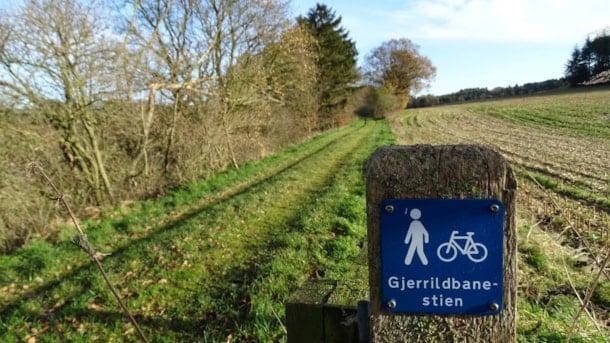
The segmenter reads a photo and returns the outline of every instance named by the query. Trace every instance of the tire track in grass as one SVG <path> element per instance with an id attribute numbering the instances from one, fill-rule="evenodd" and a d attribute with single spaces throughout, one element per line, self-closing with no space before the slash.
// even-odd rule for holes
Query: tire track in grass
<path id="1" fill-rule="evenodd" d="M 261 276 L 261 266 L 267 265 L 263 262 L 265 255 L 268 259 L 272 254 L 267 250 L 266 254 L 255 253 L 248 259 L 238 255 L 236 258 L 251 262 L 243 262 L 236 266 L 234 266 L 228 270 L 215 267 L 211 269 L 215 275 L 214 279 L 223 278 L 227 278 L 238 284 L 250 283 Z M 236 313 L 232 316 L 226 314 L 226 310 L 217 312 L 212 309 L 213 313 L 209 314 L 210 319 L 207 320 L 212 327 L 223 327 L 222 322 L 230 317 L 238 321 L 244 319 L 240 317 L 245 315 L 249 306 L 249 296 L 233 290 L 229 287 L 217 287 L 217 294 L 212 293 L 212 298 L 225 300 L 233 299 L 223 306 L 235 309 Z M 262 249 L 269 245 L 273 246 L 272 240 L 261 235 L 260 230 L 242 230 L 243 234 L 238 233 L 227 230 L 226 235 L 228 236 L 217 237 L 216 242 L 223 242 L 230 241 L 236 235 L 241 241 L 250 240 L 248 246 Z M 278 227 L 278 225 L 267 221 L 264 217 L 258 217 L 250 226 L 261 226 L 271 228 Z M 228 332 L 219 331 L 221 332 L 212 333 L 210 337 L 215 338 L 223 337 Z M 282 203 L 276 205 L 279 211 L 286 212 L 286 205 Z M 286 220 L 289 224 L 291 220 L 281 219 L 279 223 L 279 227 L 283 227 Z M 323 172 L 331 176 L 335 171 L 331 168 Z M 294 199 L 303 203 L 303 197 L 299 195 Z M 267 212 L 274 206 L 273 204 L 266 204 Z M 257 237 L 248 237 L 249 232 L 254 233 Z M 349 152 L 337 162 L 349 157 Z M 316 191 L 308 197 L 312 199 L 316 196 Z M 237 246 L 233 246 L 233 254 L 237 250 Z M 295 171 L 298 175 L 302 175 L 302 171 Z M 301 210 L 305 210 L 307 206 L 300 206 Z M 262 198 L 265 199 L 270 199 L 269 195 Z M 248 339 L 247 334 L 241 339 Z M 314 191 L 320 187 L 313 187 Z M 289 212 L 285 215 L 294 215 Z M 235 334 L 239 337 L 239 331 Z M 306 169 L 311 170 L 311 168 L 303 167 Z M 292 179 L 289 175 L 287 179 Z M 268 191 L 268 186 L 264 188 Z M 251 248 L 243 250 L 253 250 Z M 243 288 L 237 287 L 238 290 Z M 306 205 L 308 201 L 304 201 Z M 281 248 L 277 246 L 274 248 Z"/>
<path id="2" fill-rule="evenodd" d="M 323 196 L 339 174 L 343 163 L 350 160 L 368 134 L 363 132 L 357 137 L 350 137 L 350 141 L 329 154 L 320 156 L 311 164 L 307 163 L 287 174 L 285 178 L 291 185 L 295 183 L 294 177 L 309 174 L 309 180 L 301 180 L 299 187 L 289 187 L 280 199 L 275 199 L 267 194 L 261 198 L 265 209 L 264 215 L 255 215 L 252 220 L 247 221 L 241 225 L 242 230 L 227 230 L 216 239 L 217 243 L 232 241 L 245 242 L 247 244 L 235 244 L 230 248 L 234 258 L 240 263 L 224 265 L 210 266 L 209 279 L 214 280 L 226 279 L 232 283 L 235 287 L 209 287 L 210 292 L 205 292 L 207 297 L 217 299 L 215 308 L 208 308 L 202 324 L 204 333 L 209 340 L 226 341 L 228 336 L 239 341 L 257 341 L 262 338 L 255 339 L 255 328 L 249 323 L 257 318 L 252 314 L 253 298 L 249 285 L 270 277 L 270 265 L 276 256 L 289 248 L 283 237 L 290 231 L 298 231 L 299 219 L 310 208 L 316 206 L 315 199 Z M 276 326 L 275 330 L 269 327 L 269 334 L 277 333 L 278 320 L 271 318 L 270 326 Z M 304 263 L 300 268 L 300 278 L 307 276 L 308 263 Z M 286 189 L 285 181 L 281 180 L 274 186 L 280 189 Z M 264 187 L 264 192 L 272 191 L 274 187 Z M 243 209 L 244 212 L 257 212 L 256 209 Z M 298 280 L 299 275 L 295 275 L 293 282 Z M 267 340 L 276 340 L 271 335 Z M 219 259 L 220 264 L 225 259 Z M 299 283 L 295 282 L 293 287 Z"/>
<path id="3" fill-rule="evenodd" d="M 87 224 L 86 230 L 93 245 L 117 256 L 123 251 L 141 240 L 146 241 L 155 235 L 158 229 L 170 229 L 178 226 L 207 207 L 244 192 L 253 187 L 330 147 L 358 128 L 355 125 L 335 132 L 328 133 L 277 155 L 270 157 L 275 163 L 265 167 L 267 160 L 251 162 L 256 166 L 263 164 L 263 168 L 254 175 L 237 170 L 232 169 L 218 175 L 203 183 L 213 185 L 203 190 L 190 190 L 200 196 L 190 203 L 176 202 L 173 195 L 156 200 L 163 202 L 169 202 L 174 204 L 161 206 L 162 212 L 157 211 L 135 210 L 128 214 L 120 214 L 123 218 L 149 216 L 145 221 L 128 222 L 126 225 L 122 220 L 113 220 L 111 226 L 122 227 L 130 225 L 144 227 L 140 230 L 128 230 L 128 233 L 116 231 L 112 233 L 114 240 L 108 241 L 97 239 L 96 224 Z M 32 279 L 31 275 L 53 275 L 52 280 L 43 283 L 26 280 L 21 284 L 18 279 L 11 279 L 13 286 L 5 286 L 0 289 L 8 292 L 4 294 L 0 293 L 0 303 L 3 307 L 0 314 L 8 312 L 24 298 L 31 298 L 39 293 L 43 293 L 57 286 L 61 280 L 70 278 L 85 269 L 91 267 L 80 251 L 66 242 L 61 243 L 48 249 L 60 249 L 63 254 L 55 259 L 51 268 L 61 266 L 66 270 L 44 270 L 44 263 L 38 263 L 40 267 L 32 265 L 17 268 L 26 270 Z M 216 178 L 226 177 L 225 173 L 234 174 L 230 177 L 236 182 L 228 187 L 215 188 Z M 29 259 L 30 255 L 27 249 L 20 251 L 23 256 L 23 260 Z M 295 155 L 289 152 L 295 150 L 300 150 Z M 0 256 L 1 259 L 8 256 Z M 9 260 L 9 264 L 14 263 Z"/>
<path id="4" fill-rule="evenodd" d="M 155 231 L 155 235 L 139 241 L 118 251 L 105 261 L 112 280 L 117 280 L 117 286 L 149 333 L 164 332 L 168 341 L 183 335 L 190 338 L 199 337 L 205 332 L 213 338 L 233 330 L 221 328 L 234 321 L 232 328 L 239 334 L 238 322 L 248 315 L 249 306 L 246 300 L 240 308 L 240 302 L 244 300 L 241 284 L 246 284 L 258 278 L 266 263 L 262 257 L 270 258 L 271 249 L 280 247 L 267 246 L 286 222 L 293 223 L 307 206 L 314 206 L 315 200 L 332 181 L 332 176 L 368 136 L 376 132 L 372 124 L 342 137 L 314 154 L 282 169 L 277 173 L 226 198 L 222 198 L 197 212 L 174 221 Z M 88 266 L 32 297 L 33 301 L 25 301 L 12 307 L 13 317 L 2 324 L 20 332 L 22 338 L 32 329 L 43 330 L 53 324 L 61 334 L 59 339 L 82 339 L 100 337 L 121 337 L 124 332 L 130 333 L 129 324 L 123 323 L 123 315 L 116 311 L 116 306 Z M 213 309 L 206 308 L 215 297 L 233 306 L 214 318 Z M 210 323 L 221 326 L 218 332 L 208 328 Z M 269 217 L 270 208 L 277 212 Z M 309 204 L 303 204 L 305 198 Z"/>
<path id="5" fill-rule="evenodd" d="M 206 324 L 213 328 L 220 328 L 219 332 L 209 334 L 208 340 L 226 341 L 228 336 L 240 341 L 275 341 L 281 338 L 278 320 L 267 310 L 260 314 L 254 313 L 267 306 L 272 306 L 259 299 L 261 294 L 253 294 L 250 284 L 258 285 L 258 290 L 267 293 L 271 293 L 271 298 L 283 305 L 289 294 L 288 290 L 297 286 L 308 276 L 308 272 L 311 266 L 311 261 L 302 261 L 300 268 L 296 268 L 297 272 L 292 274 L 288 281 L 288 287 L 282 286 L 275 290 L 263 289 L 266 284 L 277 282 L 277 275 L 273 275 L 273 264 L 291 253 L 285 251 L 297 248 L 291 241 L 296 236 L 307 234 L 307 228 L 302 227 L 301 219 L 304 214 L 316 207 L 316 199 L 327 197 L 334 183 L 343 175 L 344 164 L 349 164 L 356 152 L 354 148 L 350 148 L 348 153 L 339 157 L 338 161 L 331 167 L 324 171 L 323 183 L 318 185 L 304 197 L 298 196 L 290 202 L 296 202 L 297 211 L 287 209 L 284 204 L 280 204 L 277 210 L 285 212 L 286 217 L 278 221 L 271 222 L 264 217 L 258 217 L 251 224 L 256 227 L 263 221 L 263 227 L 267 227 L 267 233 L 263 236 L 259 236 L 255 243 L 251 241 L 249 250 L 256 252 L 246 259 L 245 265 L 236 265 L 228 271 L 224 271 L 217 277 L 228 278 L 240 286 L 236 288 L 242 291 L 236 293 L 228 287 L 220 287 L 215 289 L 218 293 L 212 292 L 212 297 L 219 299 L 221 304 L 209 315 Z M 223 325 L 225 311 L 217 309 L 231 307 L 239 310 L 236 321 L 241 322 L 241 325 Z M 275 205 L 270 202 L 268 211 L 273 213 Z M 332 233 L 318 229 L 320 235 L 327 235 Z M 269 330 L 260 335 L 255 332 L 265 329 Z M 363 139 L 358 139 L 355 143 L 359 147 Z M 312 246 L 299 246 L 309 251 Z M 314 247 L 315 251 L 322 248 Z M 282 308 L 276 312 L 281 313 Z"/>

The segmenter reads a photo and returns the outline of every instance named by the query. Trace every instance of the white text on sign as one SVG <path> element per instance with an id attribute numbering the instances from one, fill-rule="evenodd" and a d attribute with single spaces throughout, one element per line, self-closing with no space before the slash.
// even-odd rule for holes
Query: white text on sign
<path id="1" fill-rule="evenodd" d="M 487 280 L 462 280 L 452 277 L 442 278 L 436 277 L 432 277 L 425 279 L 410 279 L 403 276 L 390 276 L 387 281 L 388 287 L 402 291 L 406 291 L 414 289 L 437 290 L 446 290 L 481 291 L 490 291 L 494 287 L 498 287 L 498 283 Z M 422 297 L 422 306 L 426 306 L 459 307 L 463 307 L 463 299 L 447 297 L 442 294 Z"/>

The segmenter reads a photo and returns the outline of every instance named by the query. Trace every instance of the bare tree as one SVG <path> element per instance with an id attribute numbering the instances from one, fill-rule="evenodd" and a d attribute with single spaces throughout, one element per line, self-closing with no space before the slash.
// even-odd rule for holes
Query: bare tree
<path id="1" fill-rule="evenodd" d="M 201 1 L 198 18 L 206 38 L 211 44 L 210 68 L 216 84 L 219 103 L 219 118 L 230 159 L 234 167 L 239 167 L 234 146 L 234 131 L 250 131 L 244 123 L 257 123 L 261 117 L 268 115 L 268 101 L 273 99 L 266 96 L 264 90 L 268 87 L 261 79 L 260 63 L 254 58 L 268 45 L 279 40 L 282 34 L 289 26 L 286 1 L 270 0 L 257 0 L 253 1 L 241 0 L 226 1 L 220 0 Z M 249 115 L 244 118 L 243 114 Z"/>
<path id="2" fill-rule="evenodd" d="M 2 27 L 2 48 L 0 52 L 0 92 L 16 108 L 25 109 L 43 117 L 62 135 L 60 143 L 64 158 L 77 177 L 82 177 L 92 192 L 94 202 L 100 203 L 113 196 L 111 180 L 107 172 L 98 129 L 99 122 L 103 120 L 100 109 L 104 101 L 112 96 L 114 79 L 113 64 L 116 58 L 116 47 L 109 35 L 109 28 L 96 1 L 88 2 L 73 0 L 28 0 L 15 16 L 11 16 Z"/>
<path id="3" fill-rule="evenodd" d="M 168 174 L 173 160 L 171 156 L 175 138 L 176 125 L 183 109 L 183 88 L 192 87 L 195 76 L 196 66 L 197 42 L 193 35 L 194 13 L 198 2 L 191 0 L 128 0 L 124 2 L 132 13 L 128 16 L 126 26 L 126 40 L 132 43 L 124 48 L 137 52 L 142 64 L 134 66 L 146 75 L 146 82 L 148 86 L 148 102 L 146 114 L 142 116 L 143 127 L 139 154 L 134 163 L 144 158 L 144 170 L 148 174 L 148 141 L 158 94 L 167 99 L 171 106 L 170 117 L 166 122 L 165 142 L 163 148 L 163 174 Z"/>
<path id="4" fill-rule="evenodd" d="M 271 97 L 279 99 L 286 108 L 294 112 L 305 121 L 307 133 L 310 137 L 318 124 L 318 117 L 317 112 L 319 105 L 319 98 L 317 93 L 318 85 L 318 57 L 315 37 L 311 35 L 310 31 L 301 25 L 297 24 L 285 32 L 277 43 L 268 45 L 264 52 L 265 70 L 267 74 L 268 85 L 267 89 Z"/>
<path id="5" fill-rule="evenodd" d="M 25 0 L 12 13 L 0 17 L 0 93 L 1 115 L 8 117 L 0 126 L 10 128 L 3 136 L 11 141 L 4 149 L 20 150 L 4 154 L 3 161 L 10 161 L 2 173 L 9 183 L 20 178 L 20 165 L 33 159 L 40 160 L 83 206 L 108 203 L 115 200 L 159 194 L 167 184 L 176 185 L 243 162 L 298 141 L 317 127 L 316 58 L 315 41 L 307 31 L 291 23 L 284 0 L 93 0 Z M 7 242 L 26 241 L 32 226 L 22 218 L 5 216 L 6 210 L 0 216 L 0 236 L 10 231 Z M 22 187 L 13 182 L 11 199 L 25 199 L 13 212 L 32 213 L 21 209 L 37 208 L 42 224 L 50 216 L 24 194 L 36 194 L 40 189 Z"/>
<path id="6" fill-rule="evenodd" d="M 149 94 L 148 119 L 152 119 L 152 112 L 158 100 L 157 92 L 171 103 L 171 118 L 165 121 L 167 127 L 166 142 L 164 149 L 165 173 L 171 165 L 178 122 L 185 112 L 191 112 L 195 103 L 198 109 L 208 110 L 205 131 L 216 132 L 216 124 L 220 130 L 232 165 L 238 167 L 234 135 L 243 122 L 251 122 L 253 118 L 245 118 L 237 113 L 256 115 L 252 111 L 240 112 L 244 105 L 272 99 L 253 95 L 248 89 L 263 85 L 260 81 L 260 71 L 248 70 L 257 64 L 249 57 L 261 52 L 267 44 L 278 40 L 282 33 L 288 26 L 286 2 L 271 0 L 246 1 L 242 0 L 148 0 L 136 1 L 128 0 L 128 4 L 133 7 L 135 22 L 129 26 L 137 44 L 148 50 L 150 55 L 151 85 Z M 265 113 L 264 106 L 258 106 L 258 113 Z M 210 142 L 218 152 L 218 142 Z M 262 94 L 264 90 L 260 89 L 254 93 Z"/>

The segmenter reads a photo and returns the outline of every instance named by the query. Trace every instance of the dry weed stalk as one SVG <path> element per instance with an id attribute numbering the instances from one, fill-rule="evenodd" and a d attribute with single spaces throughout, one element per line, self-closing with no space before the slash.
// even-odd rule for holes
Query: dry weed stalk
<path id="1" fill-rule="evenodd" d="M 55 194 L 55 198 L 67 211 L 74 225 L 77 232 L 77 238 L 75 242 L 78 246 L 86 252 L 99 270 L 104 280 L 118 302 L 124 312 L 130 319 L 142 341 L 148 343 L 148 341 L 135 318 L 131 313 L 121 298 L 118 292 L 112 284 L 100 261 L 100 257 L 104 254 L 99 254 L 91 244 L 90 244 L 86 235 L 80 226 L 75 215 L 64 197 L 64 195 L 46 173 L 40 164 L 34 162 L 30 164 L 29 169 L 33 172 L 39 172 L 40 174 L 52 189 Z"/>
<path id="2" fill-rule="evenodd" d="M 586 307 L 590 300 L 596 288 L 599 283 L 600 278 L 605 268 L 610 261 L 610 252 L 609 252 L 602 263 L 602 267 L 595 277 L 590 286 L 585 298 L 584 302 L 580 308 L 573 321 L 567 337 L 566 339 L 566 343 L 569 343 L 574 332 L 578 319 L 582 313 L 582 312 L 586 310 Z"/>
<path id="3" fill-rule="evenodd" d="M 592 256 L 594 263 L 599 267 L 599 271 L 595 277 L 591 282 L 587 293 L 584 300 L 580 301 L 580 297 L 578 297 L 581 304 L 577 313 L 573 319 L 571 326 L 567 333 L 566 343 L 569 343 L 575 331 L 578 320 L 583 312 L 588 312 L 587 307 L 589 304 L 595 288 L 599 285 L 601 276 L 604 275 L 610 281 L 610 277 L 605 271 L 610 261 L 610 251 L 603 261 L 599 261 L 598 256 Z M 573 225 L 571 220 L 567 219 L 568 225 L 566 229 L 572 231 L 591 254 L 593 253 L 592 244 L 582 236 L 575 225 Z M 549 198 L 557 211 L 562 214 L 564 218 L 569 218 L 565 213 L 561 206 L 548 194 L 548 190 L 535 179 L 531 173 L 527 172 L 528 175 L 531 179 L 545 194 L 549 195 Z M 572 284 L 573 291 L 577 294 L 577 291 Z M 599 326 L 596 324 L 596 328 L 600 330 Z"/>
<path id="4" fill-rule="evenodd" d="M 576 225 L 570 220 L 568 215 L 566 215 L 567 212 L 558 204 L 547 189 L 536 180 L 534 176 L 530 173 L 526 171 L 526 172 L 529 177 L 543 193 L 547 195 L 551 202 L 556 212 L 560 213 L 566 220 L 568 224 L 565 228 L 563 232 L 561 232 L 562 236 L 568 230 L 574 234 L 578 238 L 580 243 L 585 247 L 591 256 L 594 263 L 600 270 L 603 275 L 610 281 L 610 275 L 605 270 L 605 265 L 599 260 L 598 256 L 593 256 L 593 252 L 595 251 L 591 242 L 583 236 L 581 234 Z M 545 212 L 549 212 L 546 209 Z"/>

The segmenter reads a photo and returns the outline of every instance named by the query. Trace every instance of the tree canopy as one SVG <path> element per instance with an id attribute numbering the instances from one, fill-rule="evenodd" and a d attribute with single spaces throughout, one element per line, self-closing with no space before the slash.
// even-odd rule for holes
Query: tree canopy
<path id="1" fill-rule="evenodd" d="M 386 88 L 399 98 L 402 103 L 402 107 L 406 106 L 410 93 L 415 93 L 428 86 L 430 81 L 435 77 L 436 69 L 428 58 L 420 54 L 418 50 L 418 46 L 412 43 L 409 39 L 402 38 L 400 39 L 393 39 L 383 43 L 369 54 L 366 59 L 366 72 L 365 76 L 370 83 Z"/>
<path id="2" fill-rule="evenodd" d="M 504 87 L 496 87 L 492 89 L 484 88 L 472 88 L 462 89 L 456 92 L 438 96 L 429 94 L 410 98 L 408 105 L 409 108 L 424 107 L 449 104 L 454 103 L 461 103 L 465 102 L 504 98 L 514 96 L 518 96 L 534 94 L 560 89 L 566 85 L 565 80 L 559 79 L 551 79 L 543 81 Z"/>
<path id="3" fill-rule="evenodd" d="M 602 34 L 593 39 L 587 38 L 582 48 L 575 47 L 566 65 L 565 76 L 568 82 L 572 85 L 578 85 L 601 73 L 610 69 L 610 37 L 606 34 Z"/>
<path id="4" fill-rule="evenodd" d="M 297 18 L 298 24 L 306 26 L 318 43 L 318 68 L 319 110 L 322 115 L 328 117 L 345 106 L 350 85 L 356 81 L 359 77 L 356 66 L 356 58 L 358 53 L 354 42 L 349 38 L 349 34 L 341 25 L 341 17 L 337 17 L 334 11 L 325 5 L 318 3 L 314 8 L 310 9 L 306 17 L 301 16 Z"/>

